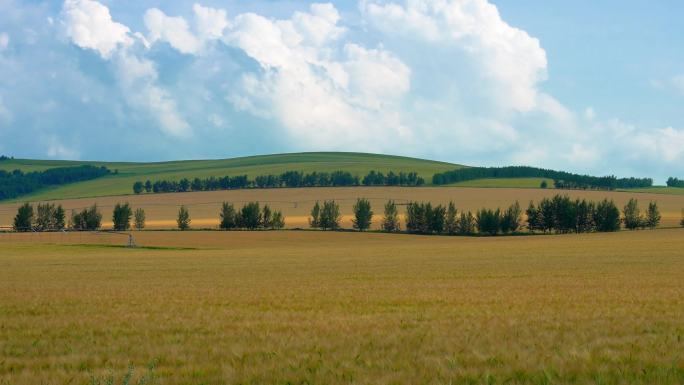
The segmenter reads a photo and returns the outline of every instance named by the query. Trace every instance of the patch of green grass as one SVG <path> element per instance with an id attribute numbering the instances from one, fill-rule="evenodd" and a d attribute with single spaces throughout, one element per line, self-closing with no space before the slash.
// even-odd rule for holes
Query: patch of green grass
<path id="1" fill-rule="evenodd" d="M 7 170 L 39 171 L 54 167 L 73 166 L 87 164 L 107 167 L 112 170 L 118 170 L 117 174 L 93 180 L 66 185 L 44 190 L 21 197 L 18 201 L 29 200 L 33 201 L 132 194 L 132 184 L 138 180 L 178 180 L 182 178 L 247 175 L 252 178 L 259 175 L 278 174 L 292 170 L 306 172 L 329 172 L 339 170 L 347 171 L 362 176 L 373 170 L 384 172 L 416 172 L 429 183 L 433 174 L 464 167 L 456 164 L 398 156 L 358 153 L 333 152 L 278 154 L 215 160 L 194 160 L 148 163 L 104 162 L 74 161 L 33 160 L 16 159 L 0 163 L 0 169 Z"/>
<path id="2" fill-rule="evenodd" d="M 628 189 L 620 190 L 618 191 L 632 192 L 636 192 L 649 193 L 657 194 L 680 195 L 684 195 L 684 188 L 669 187 L 659 186 L 655 186 L 657 187 L 646 188 L 632 189 Z"/>
<path id="3" fill-rule="evenodd" d="M 537 178 L 490 178 L 488 179 L 480 179 L 461 182 L 448 185 L 448 186 L 459 187 L 469 187 L 492 188 L 540 188 L 542 181 L 546 180 L 547 182 L 548 188 L 553 188 L 553 179 Z"/>

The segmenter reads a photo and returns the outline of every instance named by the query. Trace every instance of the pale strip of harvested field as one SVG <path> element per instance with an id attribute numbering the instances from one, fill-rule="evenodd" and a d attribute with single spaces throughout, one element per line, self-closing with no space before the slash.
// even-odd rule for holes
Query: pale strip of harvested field
<path id="1" fill-rule="evenodd" d="M 147 362 L 156 361 L 157 384 L 307 383 L 342 384 L 455 384 L 464 383 L 681 384 L 684 376 L 684 229 L 560 236 L 473 238 L 316 232 L 145 232 L 136 234 L 137 241 L 144 246 L 195 247 L 199 249 L 128 249 L 96 246 L 105 239 L 95 234 L 65 234 L 64 242 L 94 243 L 80 246 L 57 245 L 53 234 L 0 234 L 0 384 L 84 384 L 111 371 L 120 377 L 131 363 L 144 375 Z"/>
<path id="2" fill-rule="evenodd" d="M 429 187 L 415 188 L 389 187 L 341 187 L 330 188 L 264 189 L 141 195 L 137 196 L 121 196 L 55 201 L 61 204 L 68 210 L 83 208 L 96 202 L 101 208 L 104 216 L 103 226 L 111 227 L 111 210 L 117 202 L 129 202 L 135 207 L 143 207 L 147 213 L 148 227 L 162 229 L 175 227 L 178 207 L 182 204 L 188 206 L 195 227 L 217 227 L 219 222 L 218 215 L 222 201 L 229 201 L 240 207 L 246 201 L 256 201 L 267 203 L 276 209 L 282 210 L 286 218 L 286 227 L 291 228 L 307 226 L 307 217 L 311 208 L 316 200 L 334 199 L 339 202 L 342 214 L 346 216 L 342 227 L 351 227 L 352 206 L 357 198 L 364 197 L 370 199 L 376 215 L 381 215 L 384 203 L 389 199 L 393 199 L 400 203 L 405 203 L 411 200 L 428 201 L 438 204 L 445 204 L 452 199 L 459 209 L 474 210 L 484 207 L 506 207 L 517 200 L 525 208 L 530 200 L 538 201 L 544 197 L 549 197 L 558 193 L 595 200 L 606 198 L 613 199 L 621 208 L 632 196 L 640 201 L 642 210 L 646 209 L 649 201 L 658 202 L 663 217 L 662 226 L 678 226 L 684 207 L 684 195 L 671 195 L 623 192 L 527 189 L 505 188 L 496 189 L 484 188 Z M 0 226 L 10 226 L 19 204 L 0 204 Z"/>

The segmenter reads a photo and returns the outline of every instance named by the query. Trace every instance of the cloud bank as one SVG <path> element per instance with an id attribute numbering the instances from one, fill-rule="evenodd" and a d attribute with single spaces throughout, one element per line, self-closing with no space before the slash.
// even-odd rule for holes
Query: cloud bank
<path id="1" fill-rule="evenodd" d="M 576 112 L 544 89 L 549 79 L 549 61 L 541 40 L 504 20 L 497 7 L 486 0 L 361 0 L 353 10 L 342 13 L 334 3 L 311 3 L 299 6 L 287 16 L 274 17 L 257 11 L 235 13 L 197 3 L 182 8 L 164 9 L 149 7 L 128 22 L 117 19 L 106 5 L 94 0 L 65 0 L 56 12 L 38 7 L 21 9 L 21 4 L 6 3 L 19 9 L 8 16 L 9 27 L 49 20 L 41 29 L 34 30 L 64 64 L 64 69 L 40 74 L 46 84 L 40 92 L 27 93 L 8 104 L 12 81 L 0 80 L 0 130 L 5 135 L 28 123 L 35 133 L 48 137 L 41 149 L 24 155 L 57 157 L 76 156 L 133 159 L 233 156 L 242 154 L 310 150 L 374 151 L 436 158 L 468 164 L 527 164 L 603 174 L 612 173 L 661 177 L 684 172 L 684 129 L 673 127 L 638 127 L 616 118 L 603 118 L 600 110 L 589 107 Z M 32 55 L 47 55 L 36 39 L 10 40 L 12 31 L 0 32 L 0 68 L 22 75 L 22 63 L 31 57 L 14 53 L 12 47 L 23 44 Z M 55 115 L 68 114 L 71 125 L 68 131 L 28 115 L 23 106 L 38 102 L 54 106 Z M 114 152 L 88 137 L 106 136 L 125 150 Z M 71 94 L 62 95 L 55 89 L 71 84 Z M 25 139 L 17 138 L 13 148 L 29 146 Z"/>

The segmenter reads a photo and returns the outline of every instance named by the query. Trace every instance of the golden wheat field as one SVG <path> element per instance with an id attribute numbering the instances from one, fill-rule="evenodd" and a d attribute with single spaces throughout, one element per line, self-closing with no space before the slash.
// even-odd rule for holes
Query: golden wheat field
<path id="1" fill-rule="evenodd" d="M 127 237 L 97 234 L 0 234 L 0 384 L 124 384 L 126 373 L 132 373 L 131 385 L 143 379 L 152 384 L 682 384 L 684 373 L 684 228 L 601 234 L 476 238 L 306 231 L 254 232 L 135 232 L 136 249 L 121 248 Z"/>
<path id="2" fill-rule="evenodd" d="M 658 202 L 662 216 L 661 226 L 678 226 L 684 208 L 684 195 L 675 195 L 628 192 L 560 190 L 548 189 L 435 187 L 408 188 L 404 187 L 338 187 L 328 188 L 266 189 L 139 195 L 62 200 L 54 201 L 63 205 L 66 210 L 80 209 L 97 202 L 103 214 L 103 224 L 105 228 L 111 227 L 111 211 L 117 202 L 129 202 L 134 208 L 141 207 L 146 211 L 147 227 L 151 229 L 165 229 L 177 227 L 175 221 L 180 204 L 189 207 L 192 220 L 191 226 L 197 228 L 218 228 L 220 206 L 224 200 L 239 206 L 249 201 L 257 201 L 282 211 L 286 218 L 286 228 L 303 228 L 308 226 L 307 219 L 312 206 L 318 200 L 335 199 L 339 204 L 343 215 L 342 226 L 351 229 L 352 207 L 357 198 L 368 198 L 371 202 L 376 215 L 375 222 L 377 226 L 382 215 L 383 206 L 390 198 L 399 203 L 406 203 L 410 201 L 429 201 L 435 204 L 447 204 L 450 200 L 454 201 L 458 209 L 475 211 L 483 207 L 506 207 L 518 200 L 524 209 L 531 200 L 538 201 L 545 197 L 561 194 L 594 200 L 614 199 L 620 208 L 631 198 L 638 198 L 642 210 L 646 209 L 650 201 Z M 10 227 L 19 203 L 0 205 L 0 226 Z"/>

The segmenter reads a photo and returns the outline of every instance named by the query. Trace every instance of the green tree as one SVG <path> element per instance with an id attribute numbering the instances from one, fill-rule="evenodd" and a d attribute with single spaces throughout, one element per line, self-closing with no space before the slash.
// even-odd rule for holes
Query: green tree
<path id="1" fill-rule="evenodd" d="M 240 226 L 250 230 L 254 230 L 262 226 L 262 215 L 259 203 L 257 202 L 249 202 L 242 207 L 240 214 Z"/>
<path id="2" fill-rule="evenodd" d="M 273 214 L 273 213 L 270 207 L 267 204 L 263 206 L 262 213 L 262 221 L 261 226 L 264 228 L 269 229 L 267 228 L 272 228 Z"/>
<path id="3" fill-rule="evenodd" d="M 517 201 L 509 207 L 502 215 L 500 225 L 501 231 L 505 234 L 511 232 L 516 232 L 520 227 L 521 217 L 522 211 L 518 202 Z"/>
<path id="4" fill-rule="evenodd" d="M 372 221 L 373 212 L 371 209 L 371 205 L 370 201 L 364 198 L 360 198 L 362 199 L 357 199 L 357 201 L 353 207 L 354 215 L 353 224 L 353 228 L 360 231 L 364 231 L 369 229 L 371 225 Z"/>
<path id="5" fill-rule="evenodd" d="M 71 220 L 72 226 L 75 230 L 87 230 L 91 231 L 99 229 L 101 227 L 101 223 L 102 215 L 99 211 L 95 203 L 92 207 L 86 208 L 79 212 L 72 211 L 72 216 Z"/>
<path id="6" fill-rule="evenodd" d="M 25 232 L 27 231 L 31 231 L 32 229 L 34 213 L 33 206 L 28 203 L 26 203 L 19 207 L 16 215 L 14 219 L 13 227 L 15 231 Z"/>
<path id="7" fill-rule="evenodd" d="M 285 219 L 281 211 L 277 210 L 273 212 L 271 224 L 271 228 L 276 230 L 283 229 L 285 226 Z"/>
<path id="8" fill-rule="evenodd" d="M 477 226 L 479 234 L 495 235 L 499 232 L 500 228 L 500 218 L 501 220 L 500 208 L 494 211 L 490 209 L 484 209 L 484 208 L 477 212 L 476 217 Z"/>
<path id="9" fill-rule="evenodd" d="M 145 182 L 144 187 L 145 191 L 148 193 L 152 192 L 152 188 L 153 186 L 150 180 L 149 179 Z"/>
<path id="10" fill-rule="evenodd" d="M 55 211 L 56 209 L 54 204 L 46 203 L 42 204 L 40 202 L 37 206 L 35 221 L 35 230 L 40 231 L 46 231 L 53 230 L 55 226 Z"/>
<path id="11" fill-rule="evenodd" d="M 220 222 L 219 227 L 224 230 L 235 229 L 238 225 L 238 220 L 236 211 L 233 204 L 227 202 L 223 202 L 220 214 Z"/>
<path id="12" fill-rule="evenodd" d="M 533 232 L 542 228 L 541 223 L 541 215 L 540 210 L 536 207 L 531 200 L 526 211 L 527 223 L 528 231 Z"/>
<path id="13" fill-rule="evenodd" d="M 426 213 L 428 225 L 428 233 L 442 234 L 444 230 L 445 222 L 446 208 L 441 205 L 432 208 L 428 202 L 426 210 Z"/>
<path id="14" fill-rule="evenodd" d="M 384 216 L 381 225 L 382 230 L 388 232 L 393 232 L 400 231 L 400 225 L 397 208 L 395 203 L 392 199 L 385 204 L 384 209 Z"/>
<path id="15" fill-rule="evenodd" d="M 450 235 L 455 235 L 458 231 L 458 223 L 457 210 L 454 203 L 450 201 L 447 208 L 445 222 L 445 232 Z"/>
<path id="16" fill-rule="evenodd" d="M 462 235 L 470 235 L 475 233 L 476 225 L 476 220 L 471 212 L 461 212 L 458 222 L 458 233 Z"/>
<path id="17" fill-rule="evenodd" d="M 66 214 L 64 209 L 62 205 L 58 205 L 55 210 L 54 213 L 54 229 L 57 230 L 62 230 L 65 228 L 66 222 Z"/>
<path id="18" fill-rule="evenodd" d="M 546 180 L 543 180 L 540 185 L 540 188 L 545 189 L 548 187 L 548 184 Z"/>
<path id="19" fill-rule="evenodd" d="M 640 211 L 638 205 L 638 200 L 631 198 L 628 202 L 623 209 L 623 221 L 626 228 L 632 230 L 637 229 L 640 225 L 642 223 L 640 215 Z"/>
<path id="20" fill-rule="evenodd" d="M 684 208 L 682 211 L 681 217 L 682 216 L 680 223 L 680 226 L 683 227 L 684 227 Z"/>
<path id="21" fill-rule="evenodd" d="M 177 220 L 177 224 L 178 228 L 182 231 L 188 230 L 190 227 L 191 220 L 189 212 L 187 208 L 183 205 L 179 208 L 179 210 Z"/>
<path id="22" fill-rule="evenodd" d="M 656 202 L 650 202 L 649 205 L 647 215 L 646 224 L 649 228 L 654 229 L 659 225 L 661 219 L 661 215 Z"/>
<path id="23" fill-rule="evenodd" d="M 603 232 L 614 232 L 620 230 L 620 214 L 619 210 L 613 201 L 605 199 L 598 203 L 593 214 L 593 221 L 596 227 L 596 231 Z"/>
<path id="24" fill-rule="evenodd" d="M 329 201 L 325 201 L 321 210 L 320 217 L 320 227 L 325 230 L 336 230 L 340 228 L 340 224 L 341 216 L 339 210 L 339 205 L 333 200 Z"/>
<path id="25" fill-rule="evenodd" d="M 406 228 L 408 232 L 415 233 L 427 233 L 429 228 L 428 217 L 427 212 L 431 210 L 431 206 L 429 203 L 427 204 L 415 202 L 411 202 L 407 205 L 406 212 Z"/>
<path id="26" fill-rule="evenodd" d="M 140 231 L 145 228 L 146 215 L 144 209 L 140 208 L 139 208 L 135 210 L 134 218 L 135 224 L 135 228 L 139 231 Z"/>
<path id="27" fill-rule="evenodd" d="M 320 228 L 321 226 L 320 219 L 321 209 L 320 205 L 318 201 L 317 200 L 311 211 L 311 215 L 309 219 L 309 224 L 311 228 Z"/>
<path id="28" fill-rule="evenodd" d="M 136 181 L 133 186 L 133 190 L 135 194 L 140 194 L 143 192 L 144 188 L 144 184 L 140 181 Z"/>
<path id="29" fill-rule="evenodd" d="M 130 229 L 130 221 L 133 213 L 131 208 L 128 202 L 124 203 L 125 204 L 118 203 L 115 205 L 112 216 L 114 230 L 121 231 L 126 231 Z"/>

